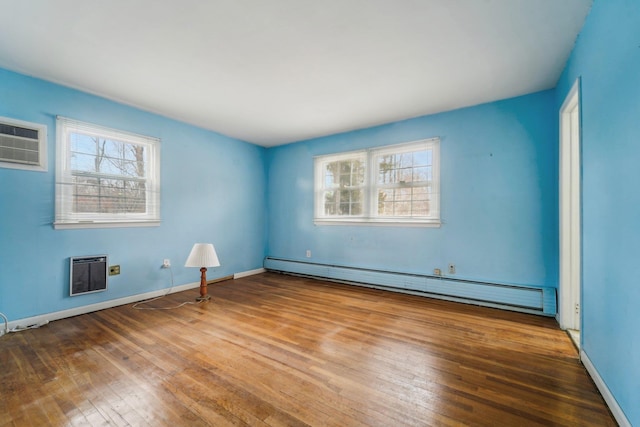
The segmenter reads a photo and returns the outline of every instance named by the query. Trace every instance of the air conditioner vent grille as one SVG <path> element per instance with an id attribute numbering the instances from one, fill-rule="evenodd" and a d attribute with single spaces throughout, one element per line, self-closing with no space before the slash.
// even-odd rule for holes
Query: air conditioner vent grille
<path id="1" fill-rule="evenodd" d="M 38 140 L 32 140 L 15 137 L 8 137 L 0 133 L 0 161 L 21 163 L 35 165 L 39 165 L 39 159 Z"/>
<path id="2" fill-rule="evenodd" d="M 26 138 L 34 140 L 38 140 L 38 129 L 31 129 L 12 125 L 3 123 L 0 123 L 0 134 Z"/>
<path id="3" fill-rule="evenodd" d="M 46 171 L 46 126 L 38 124 L 25 122 L 2 117 L 0 117 L 0 167 Z"/>

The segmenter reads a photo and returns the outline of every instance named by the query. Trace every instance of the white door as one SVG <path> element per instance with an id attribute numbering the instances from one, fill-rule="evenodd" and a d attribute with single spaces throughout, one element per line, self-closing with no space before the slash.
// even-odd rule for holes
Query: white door
<path id="1" fill-rule="evenodd" d="M 580 104 L 580 81 L 577 80 L 565 100 L 560 110 L 560 181 L 559 185 L 560 221 L 560 244 L 559 323 L 562 329 L 580 330 L 581 322 L 581 206 L 581 193 Z"/>

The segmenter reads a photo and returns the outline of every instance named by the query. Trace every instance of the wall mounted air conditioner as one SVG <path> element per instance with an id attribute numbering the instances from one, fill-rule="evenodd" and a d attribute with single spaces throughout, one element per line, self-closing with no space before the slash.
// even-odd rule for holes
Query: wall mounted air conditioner
<path id="1" fill-rule="evenodd" d="M 17 120 L 4 117 L 0 117 L 0 167 L 40 171 L 47 171 L 47 127 L 44 125 Z"/>

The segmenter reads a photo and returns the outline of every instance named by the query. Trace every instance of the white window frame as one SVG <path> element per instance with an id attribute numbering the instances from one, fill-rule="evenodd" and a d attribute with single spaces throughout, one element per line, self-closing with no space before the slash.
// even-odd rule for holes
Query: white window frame
<path id="1" fill-rule="evenodd" d="M 56 197 L 55 204 L 56 208 L 54 225 L 54 229 L 87 228 L 140 227 L 158 226 L 160 222 L 160 139 L 131 133 L 62 117 L 57 117 L 56 126 Z M 80 213 L 72 211 L 73 199 L 73 176 L 71 166 L 71 138 L 72 133 L 80 133 L 131 144 L 144 146 L 147 156 L 145 164 L 146 213 Z M 117 179 L 120 175 L 109 176 Z"/>
<path id="2" fill-rule="evenodd" d="M 440 141 L 439 137 L 435 137 L 401 144 L 397 144 L 356 151 L 318 156 L 314 157 L 314 225 L 353 225 L 439 227 L 441 223 L 440 208 Z M 430 150 L 432 154 L 432 178 L 430 182 L 431 189 L 430 212 L 429 216 L 378 216 L 378 191 L 383 186 L 378 184 L 378 165 L 377 158 L 382 155 L 395 154 L 418 151 L 422 149 Z M 337 161 L 345 161 L 351 159 L 361 159 L 365 165 L 365 172 L 364 183 L 360 186 L 363 190 L 363 210 L 361 215 L 324 215 L 324 193 L 330 189 L 325 187 L 324 176 L 326 164 Z M 400 184 L 394 185 L 400 188 Z"/>

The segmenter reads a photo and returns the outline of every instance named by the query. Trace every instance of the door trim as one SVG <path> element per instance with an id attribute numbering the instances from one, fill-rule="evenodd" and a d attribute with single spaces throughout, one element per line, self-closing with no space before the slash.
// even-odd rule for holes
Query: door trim
<path id="1" fill-rule="evenodd" d="M 581 236 L 581 130 L 580 97 L 580 78 L 578 78 L 567 95 L 559 111 L 560 149 L 559 158 L 559 304 L 558 321 L 562 329 L 572 329 L 581 330 L 581 285 L 582 259 Z"/>

